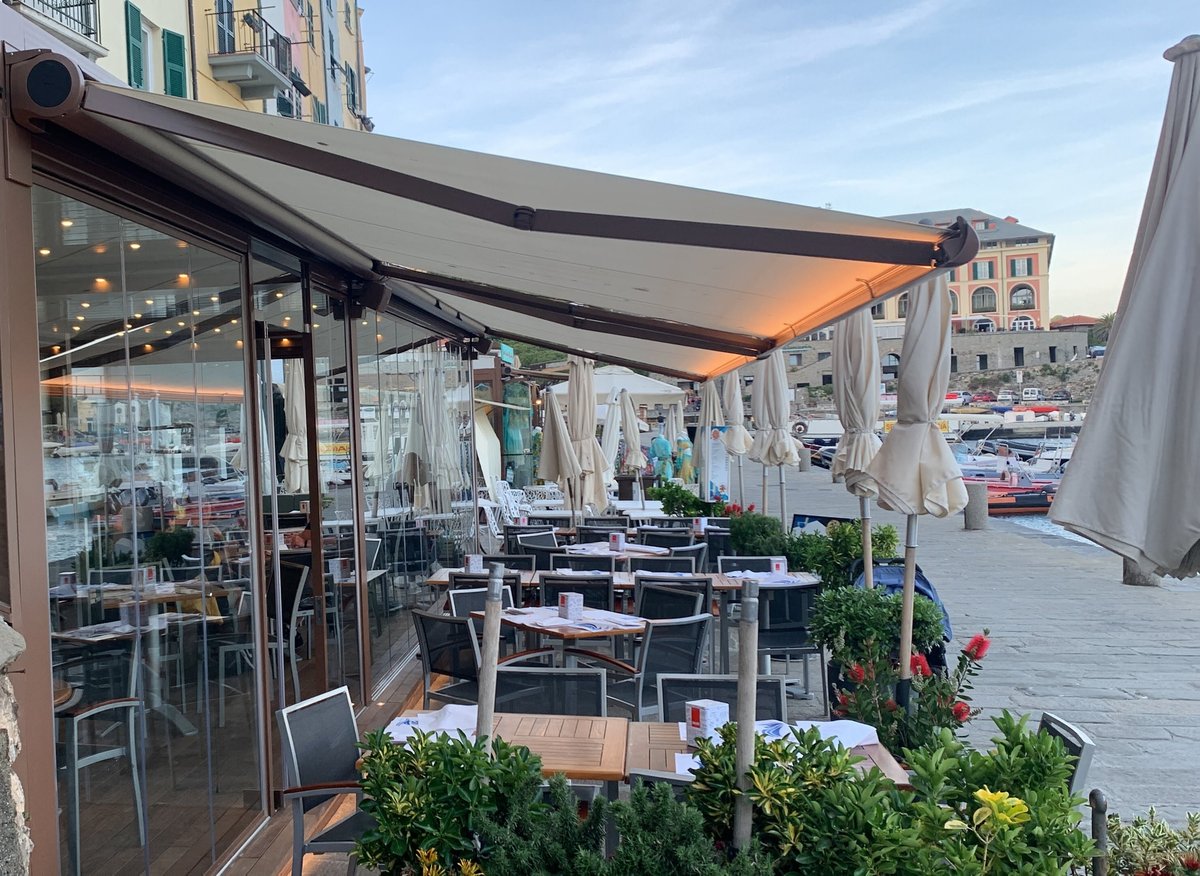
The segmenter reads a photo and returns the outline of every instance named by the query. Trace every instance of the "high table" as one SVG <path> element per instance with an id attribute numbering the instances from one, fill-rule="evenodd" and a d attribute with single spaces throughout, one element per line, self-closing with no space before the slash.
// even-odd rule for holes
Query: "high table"
<path id="1" fill-rule="evenodd" d="M 626 762 L 626 771 L 645 770 L 675 774 L 675 755 L 691 752 L 684 740 L 680 738 L 679 723 L 636 722 L 630 724 L 627 735 L 628 743 Z M 864 759 L 857 766 L 863 772 L 875 766 L 899 787 L 907 789 L 911 787 L 909 774 L 883 745 L 875 743 L 852 748 L 851 753 Z"/>

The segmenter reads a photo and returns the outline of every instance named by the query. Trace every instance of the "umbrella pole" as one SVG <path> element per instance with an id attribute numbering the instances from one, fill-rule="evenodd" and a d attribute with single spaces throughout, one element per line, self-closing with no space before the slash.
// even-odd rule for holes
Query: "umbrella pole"
<path id="1" fill-rule="evenodd" d="M 739 503 L 744 510 L 746 504 L 745 499 L 744 479 L 743 470 L 743 459 L 741 454 L 737 455 L 738 483 L 738 497 Z"/>
<path id="2" fill-rule="evenodd" d="M 733 841 L 735 849 L 749 846 L 752 829 L 752 802 L 749 796 L 751 788 L 748 773 L 753 761 L 757 733 L 755 727 L 758 675 L 759 581 L 746 578 L 742 592 L 742 609 L 739 630 L 738 667 L 738 691 L 736 715 L 735 772 L 740 793 L 735 801 Z"/>
<path id="3" fill-rule="evenodd" d="M 767 464 L 763 463 L 762 468 L 761 497 L 761 513 L 767 514 L 769 506 L 768 497 Z"/>
<path id="4" fill-rule="evenodd" d="M 492 737 L 499 653 L 501 594 L 504 566 L 499 563 L 491 563 L 489 567 L 489 574 L 485 604 L 479 675 L 476 738 L 485 738 L 485 749 L 490 757 L 492 750 Z"/>
<path id="5" fill-rule="evenodd" d="M 900 707 L 907 709 L 910 702 L 913 612 L 917 541 L 917 515 L 907 515 L 902 605 L 899 656 L 899 681 L 897 689 L 897 702 Z"/>
<path id="6" fill-rule="evenodd" d="M 786 516 L 785 483 L 785 474 L 783 465 L 778 465 L 779 479 L 778 485 L 779 489 L 779 496 L 781 524 L 786 532 L 790 530 Z"/>
<path id="7" fill-rule="evenodd" d="M 865 587 L 872 590 L 874 586 L 873 573 L 873 539 L 871 527 L 871 500 L 867 497 L 860 497 L 860 517 L 862 525 L 863 569 Z"/>

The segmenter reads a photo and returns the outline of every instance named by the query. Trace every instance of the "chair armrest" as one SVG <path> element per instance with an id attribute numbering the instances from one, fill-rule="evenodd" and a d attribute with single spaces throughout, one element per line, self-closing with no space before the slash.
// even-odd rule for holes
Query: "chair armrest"
<path id="1" fill-rule="evenodd" d="M 567 648 L 564 653 L 602 663 L 610 668 L 627 673 L 631 675 L 635 675 L 639 672 L 635 667 L 621 660 L 601 653 L 581 649 Z"/>
<path id="2" fill-rule="evenodd" d="M 552 655 L 554 652 L 552 648 L 544 647 L 524 650 L 508 655 L 498 661 L 498 665 L 506 665 L 514 663 L 519 663 L 537 657 Z"/>
<path id="3" fill-rule="evenodd" d="M 284 801 L 302 799 L 315 796 L 330 796 L 336 794 L 349 794 L 362 795 L 362 788 L 359 783 L 345 782 L 330 782 L 285 789 L 281 794 Z"/>
<path id="4" fill-rule="evenodd" d="M 119 710 L 134 707 L 141 707 L 142 699 L 131 697 L 113 699 L 97 703 L 92 703 L 74 710 L 63 712 L 63 716 L 78 719 L 86 719 L 105 712 Z"/>

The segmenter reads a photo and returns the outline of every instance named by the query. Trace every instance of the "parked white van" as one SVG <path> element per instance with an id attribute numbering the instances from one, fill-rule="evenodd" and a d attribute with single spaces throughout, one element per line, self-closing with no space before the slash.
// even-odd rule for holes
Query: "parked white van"
<path id="1" fill-rule="evenodd" d="M 1022 389 L 1022 402 L 1041 401 L 1045 401 L 1045 395 L 1042 389 L 1033 387 L 1027 387 Z"/>

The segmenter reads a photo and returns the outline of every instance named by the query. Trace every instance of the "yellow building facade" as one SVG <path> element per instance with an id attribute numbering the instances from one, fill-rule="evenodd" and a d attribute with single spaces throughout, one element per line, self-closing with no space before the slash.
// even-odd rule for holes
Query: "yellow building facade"
<path id="1" fill-rule="evenodd" d="M 369 131 L 374 126 L 366 114 L 365 81 L 366 77 L 361 30 L 363 12 L 355 0 L 279 0 L 267 6 L 256 0 L 76 0 L 70 3 L 49 3 L 44 0 L 12 0 L 10 5 L 132 87 L 209 103 Z"/>

